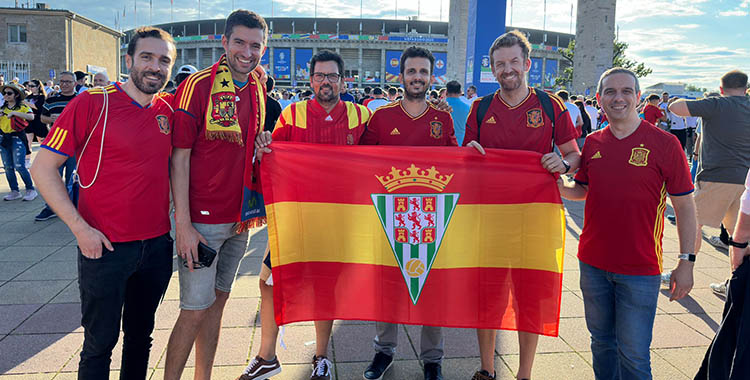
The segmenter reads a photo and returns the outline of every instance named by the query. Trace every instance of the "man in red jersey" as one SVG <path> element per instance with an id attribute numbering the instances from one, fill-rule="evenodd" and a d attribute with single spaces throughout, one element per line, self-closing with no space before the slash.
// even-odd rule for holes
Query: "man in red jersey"
<path id="1" fill-rule="evenodd" d="M 209 379 L 219 338 L 221 318 L 241 260 L 245 254 L 249 239 L 248 228 L 256 222 L 243 209 L 251 196 L 253 144 L 256 135 L 264 128 L 266 91 L 262 70 L 258 64 L 265 49 L 268 30 L 265 20 L 256 13 L 237 9 L 228 16 L 222 42 L 225 53 L 213 66 L 190 75 L 177 89 L 171 174 L 175 212 L 177 253 L 180 257 L 178 268 L 180 283 L 180 313 L 169 340 L 167 351 L 164 378 L 170 380 L 179 380 L 194 342 L 196 347 L 195 379 Z M 218 253 L 212 263 L 199 260 L 198 250 L 205 252 L 210 249 Z"/>
<path id="2" fill-rule="evenodd" d="M 370 120 L 360 142 L 361 145 L 443 146 L 457 146 L 453 128 L 453 121 L 449 112 L 439 110 L 426 101 L 425 95 L 433 79 L 434 58 L 429 50 L 417 47 L 410 47 L 403 51 L 400 61 L 401 71 L 400 80 L 405 89 L 405 98 L 377 109 Z M 380 379 L 392 364 L 398 340 L 398 325 L 384 322 L 376 322 L 376 334 L 373 344 L 376 354 L 370 365 L 366 368 L 363 375 L 365 379 Z M 420 359 L 424 362 L 424 376 L 426 380 L 442 380 L 441 366 L 444 342 L 441 326 L 422 326 Z"/>
<path id="3" fill-rule="evenodd" d="M 649 350 L 661 279 L 664 212 L 668 193 L 676 215 L 680 247 L 679 263 L 671 275 L 671 300 L 681 299 L 689 293 L 693 284 L 693 276 L 696 215 L 690 172 L 679 142 L 674 136 L 639 118 L 636 107 L 640 94 L 638 81 L 633 71 L 614 67 L 601 75 L 596 97 L 609 119 L 609 126 L 588 136 L 582 155 L 581 167 L 575 177 L 575 187 L 559 186 L 563 197 L 574 200 L 586 200 L 584 224 L 580 239 L 578 256 L 587 327 L 590 331 L 594 373 L 597 379 L 631 378 L 636 379 L 651 379 Z"/>
<path id="4" fill-rule="evenodd" d="M 343 80 L 344 64 L 343 59 L 335 52 L 323 50 L 311 58 L 311 83 L 315 96 L 313 100 L 305 100 L 293 104 L 283 110 L 272 135 L 268 132 L 263 132 L 256 140 L 256 158 L 261 159 L 263 154 L 272 152 L 269 147 L 272 140 L 342 145 L 357 145 L 371 115 L 367 107 L 351 102 L 345 102 L 340 99 L 340 88 L 345 85 Z M 259 353 L 246 369 L 244 374 L 238 379 L 245 380 L 264 378 L 257 376 L 265 371 L 263 367 L 269 357 L 274 357 L 278 328 L 274 320 L 273 296 L 270 255 L 267 251 L 261 270 L 261 341 Z M 327 357 L 327 351 L 332 329 L 333 321 L 315 321 L 316 339 L 316 352 L 313 358 L 311 380 L 330 380 L 332 364 Z"/>
<path id="5" fill-rule="evenodd" d="M 501 88 L 495 93 L 474 101 L 466 123 L 465 145 L 474 147 L 483 153 L 483 147 L 534 151 L 543 154 L 540 164 L 551 173 L 573 173 L 578 167 L 580 155 L 575 139 L 579 136 L 564 104 L 557 96 L 536 91 L 528 86 L 525 79 L 531 65 L 529 54 L 531 47 L 525 36 L 516 30 L 502 35 L 495 40 L 489 51 L 492 71 Z M 495 378 L 494 371 L 495 330 L 478 329 L 477 333 L 480 350 L 481 369 L 474 374 L 473 380 L 487 380 Z M 539 335 L 528 332 L 518 331 L 520 352 L 518 379 L 530 378 Z M 563 158 L 552 151 L 556 144 Z"/>
<path id="6" fill-rule="evenodd" d="M 84 340 L 78 371 L 78 379 L 108 379 L 112 351 L 118 340 L 121 324 L 124 334 L 121 378 L 145 379 L 147 370 L 155 312 L 166 290 L 172 271 L 172 239 L 169 235 L 169 187 L 170 123 L 172 118 L 171 95 L 159 93 L 169 77 L 176 54 L 175 44 L 169 34 L 158 28 L 146 27 L 136 29 L 128 45 L 126 64 L 130 72 L 130 81 L 85 91 L 68 104 L 43 143 L 32 168 L 32 175 L 46 201 L 75 235 L 78 245 L 78 270 Z M 57 170 L 71 156 L 77 157 L 78 165 L 75 176 L 80 185 L 78 208 L 73 205 Z"/>
<path id="7" fill-rule="evenodd" d="M 660 121 L 668 121 L 667 117 L 663 110 L 658 106 L 660 98 L 657 94 L 650 94 L 646 100 L 647 102 L 643 109 L 644 119 L 645 120 L 654 125 L 657 126 Z"/>

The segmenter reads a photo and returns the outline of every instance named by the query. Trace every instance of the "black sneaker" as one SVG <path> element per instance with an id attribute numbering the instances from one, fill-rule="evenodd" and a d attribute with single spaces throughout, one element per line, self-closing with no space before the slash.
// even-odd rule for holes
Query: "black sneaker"
<path id="1" fill-rule="evenodd" d="M 279 362 L 275 356 L 272 361 L 267 361 L 258 356 L 256 356 L 245 369 L 241 375 L 235 380 L 265 380 L 281 372 L 281 367 Z"/>
<path id="2" fill-rule="evenodd" d="M 495 380 L 496 378 L 496 373 L 493 373 L 491 376 L 488 371 L 484 370 L 482 370 L 475 372 L 475 373 L 471 380 Z"/>
<path id="3" fill-rule="evenodd" d="M 331 374 L 330 369 L 332 365 L 328 358 L 324 356 L 314 356 L 312 365 L 313 369 L 310 379 L 313 380 L 331 380 Z"/>
<path id="4" fill-rule="evenodd" d="M 35 218 L 36 221 L 44 221 L 57 217 L 57 216 L 54 211 L 52 211 L 49 207 L 45 207 Z"/>
<path id="5" fill-rule="evenodd" d="M 393 360 L 392 356 L 379 352 L 377 352 L 369 366 L 364 370 L 363 378 L 367 380 L 380 380 L 392 364 Z"/>
<path id="6" fill-rule="evenodd" d="M 441 371 L 441 363 L 424 363 L 424 380 L 441 380 L 443 379 Z"/>

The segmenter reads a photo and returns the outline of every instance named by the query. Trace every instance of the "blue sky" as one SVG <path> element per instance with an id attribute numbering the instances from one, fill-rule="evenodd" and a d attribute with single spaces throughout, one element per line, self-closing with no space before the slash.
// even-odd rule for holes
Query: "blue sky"
<path id="1" fill-rule="evenodd" d="M 676 81 L 713 89 L 718 88 L 718 78 L 725 72 L 736 68 L 750 72 L 750 33 L 747 26 L 750 22 L 750 0 L 620 0 L 617 7 L 616 16 L 620 39 L 630 44 L 627 56 L 645 63 L 655 71 L 641 81 L 644 86 L 664 81 Z M 252 2 L 235 0 L 200 0 L 200 18 L 224 18 L 234 7 L 249 7 L 265 16 L 313 16 L 317 2 L 317 16 L 322 17 L 359 17 L 361 2 L 363 18 L 394 18 L 396 3 L 398 19 L 419 15 L 421 19 L 434 20 L 448 20 L 449 0 L 257 0 Z M 120 15 L 122 28 L 129 29 L 135 25 L 134 6 L 137 2 L 138 24 L 159 23 L 199 18 L 199 0 L 174 0 L 174 12 L 170 12 L 170 0 L 153 0 L 153 13 L 149 15 L 149 0 L 116 0 L 105 2 L 98 0 L 47 0 L 51 7 L 68 9 L 113 27 L 116 13 Z M 544 11 L 544 0 L 514 0 L 512 12 L 512 26 L 542 29 L 545 24 Z M 546 26 L 548 30 L 569 32 L 571 27 L 571 4 L 574 8 L 572 27 L 575 32 L 575 0 L 548 0 Z M 0 6 L 13 6 L 15 0 L 0 0 Z M 510 22 L 511 1 L 509 0 L 506 22 Z M 127 15 L 122 19 L 123 7 Z"/>

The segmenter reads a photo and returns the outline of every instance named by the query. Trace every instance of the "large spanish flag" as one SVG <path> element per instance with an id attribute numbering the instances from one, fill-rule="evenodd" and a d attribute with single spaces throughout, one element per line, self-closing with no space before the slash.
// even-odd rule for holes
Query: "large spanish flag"
<path id="1" fill-rule="evenodd" d="M 471 328 L 490 328 L 518 330 L 556 336 L 558 332 L 564 245 L 564 213 L 554 177 L 541 167 L 539 153 L 488 149 L 484 157 L 471 148 L 429 147 L 362 147 L 273 142 L 273 152 L 264 156 L 261 169 L 273 269 L 275 317 L 279 325 L 300 321 L 341 319 Z"/>

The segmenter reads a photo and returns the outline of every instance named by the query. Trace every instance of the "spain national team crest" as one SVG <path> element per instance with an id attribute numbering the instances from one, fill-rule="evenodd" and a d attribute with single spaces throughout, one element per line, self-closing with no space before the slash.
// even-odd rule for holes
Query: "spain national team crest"
<path id="1" fill-rule="evenodd" d="M 443 137 L 442 132 L 443 134 L 442 126 L 442 122 L 438 121 L 433 121 L 431 122 L 430 123 L 430 136 L 435 139 L 439 139 Z"/>
<path id="2" fill-rule="evenodd" d="M 433 193 L 427 194 L 418 192 L 410 194 L 372 194 L 371 196 L 381 222 L 406 284 L 412 302 L 416 305 L 436 257 L 444 235 L 457 204 L 460 193 Z M 402 170 L 393 168 L 389 174 L 381 177 L 376 176 L 388 192 L 407 187 L 423 187 L 435 191 L 442 192 L 454 175 L 441 175 L 433 166 L 429 169 L 421 169 L 412 164 L 409 168 Z"/>
<path id="3" fill-rule="evenodd" d="M 526 111 L 527 119 L 527 127 L 532 128 L 538 128 L 544 125 L 541 109 L 536 108 Z"/>
<path id="4" fill-rule="evenodd" d="M 643 144 L 640 144 L 640 146 L 632 149 L 630 158 L 628 162 L 632 165 L 637 166 L 647 166 L 648 162 L 647 161 L 650 150 L 643 147 Z"/>
<path id="5" fill-rule="evenodd" d="M 171 128 L 167 116 L 163 115 L 157 115 L 156 117 L 157 123 L 161 133 L 168 135 L 170 134 Z"/>
<path id="6" fill-rule="evenodd" d="M 218 126 L 229 127 L 235 124 L 237 120 L 235 100 L 234 102 L 235 97 L 234 93 L 224 92 L 211 95 L 211 100 L 213 103 L 211 119 L 211 124 Z"/>

